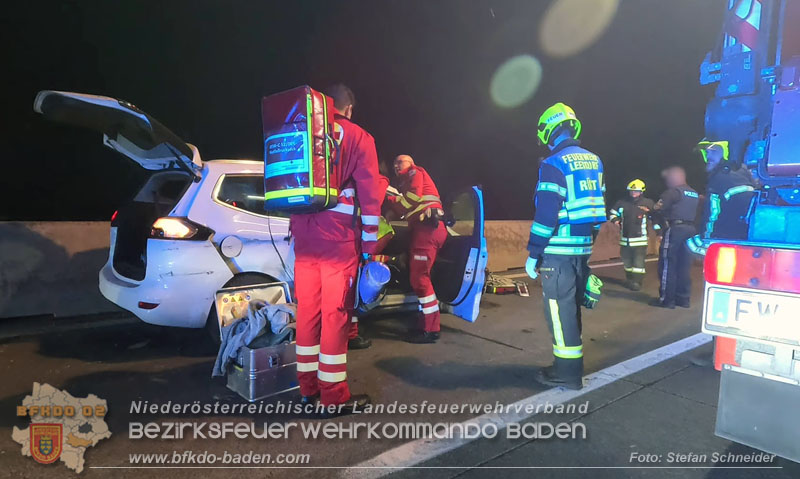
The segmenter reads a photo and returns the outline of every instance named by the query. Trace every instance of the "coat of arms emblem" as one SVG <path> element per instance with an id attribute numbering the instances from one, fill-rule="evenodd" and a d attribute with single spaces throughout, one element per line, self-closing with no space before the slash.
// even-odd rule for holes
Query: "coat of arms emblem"
<path id="1" fill-rule="evenodd" d="M 59 459 L 62 451 L 63 424 L 40 424 L 31 424 L 30 429 L 30 451 L 33 458 L 38 462 L 44 464 L 49 464 L 54 462 Z"/>

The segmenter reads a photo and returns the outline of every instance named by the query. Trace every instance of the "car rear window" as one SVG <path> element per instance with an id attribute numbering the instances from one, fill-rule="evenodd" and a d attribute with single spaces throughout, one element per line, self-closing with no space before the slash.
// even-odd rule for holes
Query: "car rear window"
<path id="1" fill-rule="evenodd" d="M 268 215 L 264 208 L 264 182 L 263 175 L 226 175 L 221 179 L 221 184 L 217 191 L 216 200 L 241 210 L 261 215 Z M 289 216 L 280 213 L 270 212 L 268 216 Z"/>

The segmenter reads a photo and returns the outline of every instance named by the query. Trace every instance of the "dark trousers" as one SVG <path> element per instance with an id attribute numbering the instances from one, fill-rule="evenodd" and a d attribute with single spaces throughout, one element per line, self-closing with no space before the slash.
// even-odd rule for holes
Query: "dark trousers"
<path id="1" fill-rule="evenodd" d="M 587 281 L 590 271 L 588 264 L 588 256 L 569 256 L 544 254 L 540 269 L 544 299 L 544 311 L 553 340 L 554 365 L 557 375 L 567 378 L 580 378 L 583 374 L 583 360 L 581 310 Z"/>
<path id="2" fill-rule="evenodd" d="M 620 254 L 626 274 L 626 279 L 630 282 L 641 286 L 645 272 L 645 260 L 647 252 L 647 246 L 621 246 L 620 250 Z"/>
<path id="3" fill-rule="evenodd" d="M 667 228 L 663 235 L 659 257 L 660 295 L 660 300 L 664 303 L 675 303 L 688 304 L 690 299 L 691 282 L 690 271 L 692 257 L 686 243 L 687 239 L 697 234 L 694 226 L 690 224 L 678 224 Z"/>

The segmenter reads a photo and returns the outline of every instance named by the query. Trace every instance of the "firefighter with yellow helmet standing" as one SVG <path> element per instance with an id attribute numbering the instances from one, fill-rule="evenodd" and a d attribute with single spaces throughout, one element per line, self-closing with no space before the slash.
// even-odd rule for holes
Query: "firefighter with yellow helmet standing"
<path id="1" fill-rule="evenodd" d="M 696 254 L 704 255 L 708 244 L 716 238 L 738 240 L 748 239 L 748 224 L 749 212 L 756 195 L 757 183 L 745 168 L 731 164 L 728 141 L 710 141 L 702 140 L 697 147 L 702 154 L 708 176 L 707 182 L 706 203 L 703 210 L 703 219 L 698 228 L 699 233 L 686 241 L 690 251 Z"/>
<path id="2" fill-rule="evenodd" d="M 528 244 L 529 257 L 526 263 L 526 273 L 534 279 L 541 273 L 544 299 L 544 309 L 553 338 L 554 365 L 538 370 L 536 378 L 541 384 L 578 389 L 582 387 L 583 365 L 583 348 L 581 336 L 581 307 L 587 300 L 587 282 L 590 276 L 588 261 L 592 248 L 595 226 L 606 221 L 604 194 L 603 164 L 597 155 L 579 146 L 581 124 L 572 108 L 562 103 L 557 103 L 545 111 L 539 119 L 537 135 L 540 143 L 550 149 L 549 155 L 541 161 L 535 195 L 536 209 Z"/>
<path id="3" fill-rule="evenodd" d="M 644 197 L 645 183 L 639 179 L 635 179 L 627 185 L 629 196 L 616 202 L 614 206 L 610 211 L 610 221 L 618 225 L 620 229 L 620 254 L 626 275 L 625 287 L 634 291 L 640 291 L 645 273 L 645 261 L 648 244 L 648 219 L 655 204 L 652 199 Z"/>

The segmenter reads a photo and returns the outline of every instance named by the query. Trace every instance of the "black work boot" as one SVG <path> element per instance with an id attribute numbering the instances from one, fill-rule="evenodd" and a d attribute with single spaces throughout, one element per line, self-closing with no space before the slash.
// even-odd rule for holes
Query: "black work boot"
<path id="1" fill-rule="evenodd" d="M 583 386 L 582 378 L 583 372 L 583 359 L 565 359 L 556 357 L 553 365 L 537 370 L 535 377 L 536 381 L 544 385 L 555 387 L 563 387 L 574 390 L 580 390 Z"/>
<path id="2" fill-rule="evenodd" d="M 669 309 L 675 309 L 675 303 L 671 301 L 661 301 L 660 298 L 656 298 L 648 303 L 650 306 L 659 307 Z"/>
<path id="3" fill-rule="evenodd" d="M 349 415 L 363 410 L 365 406 L 371 403 L 371 398 L 366 394 L 360 394 L 358 395 L 352 395 L 348 401 L 340 405 L 337 405 L 335 411 L 330 411 L 327 406 L 318 416 L 321 419 L 329 419 Z"/>
<path id="4" fill-rule="evenodd" d="M 359 335 L 348 341 L 348 350 L 360 350 L 369 348 L 372 344 L 371 340 L 369 340 Z"/>
<path id="5" fill-rule="evenodd" d="M 690 308 L 690 299 L 688 298 L 677 298 L 675 302 L 676 306 L 682 307 L 683 308 Z"/>
<path id="6" fill-rule="evenodd" d="M 440 337 L 440 332 L 415 331 L 411 332 L 406 336 L 405 341 L 410 343 L 417 344 L 431 344 L 435 343 Z"/>
<path id="7" fill-rule="evenodd" d="M 625 273 L 626 277 L 625 281 L 623 283 L 623 287 L 627 289 L 632 289 L 632 280 L 631 273 L 626 271 Z"/>
<path id="8" fill-rule="evenodd" d="M 630 289 L 633 291 L 640 291 L 642 286 L 642 282 L 640 277 L 639 279 L 633 279 L 630 284 Z"/>
<path id="9" fill-rule="evenodd" d="M 299 399 L 300 404 L 304 406 L 312 404 L 316 404 L 318 401 L 320 396 L 318 392 L 314 395 L 310 396 L 301 396 L 300 401 Z"/>

